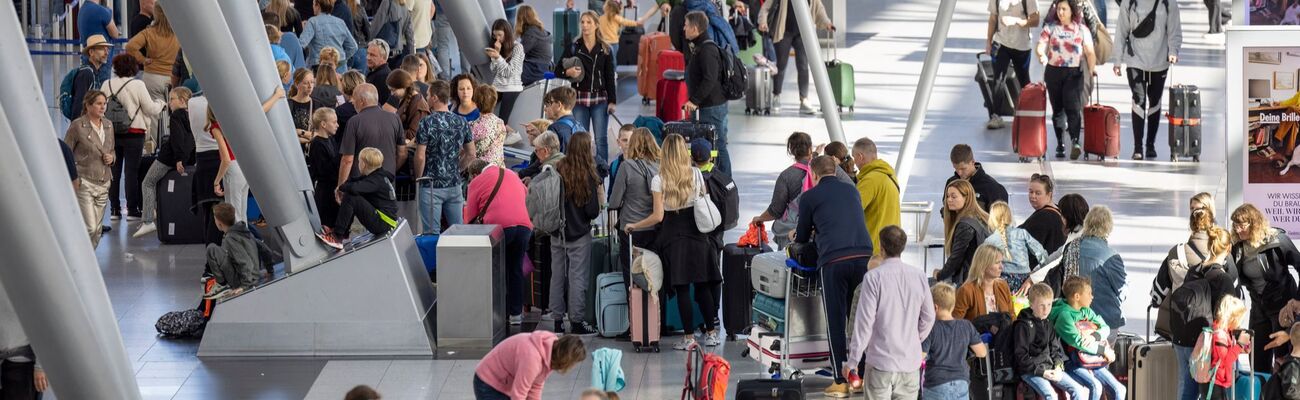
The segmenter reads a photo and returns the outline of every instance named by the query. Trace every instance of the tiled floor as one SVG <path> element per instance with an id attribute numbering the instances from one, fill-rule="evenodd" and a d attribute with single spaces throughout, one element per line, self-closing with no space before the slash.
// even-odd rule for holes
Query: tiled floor
<path id="1" fill-rule="evenodd" d="M 1109 241 L 1123 256 L 1130 276 L 1124 308 L 1128 331 L 1144 331 L 1146 295 L 1156 267 L 1169 246 L 1185 239 L 1185 202 L 1193 193 L 1207 190 L 1222 198 L 1224 142 L 1223 126 L 1223 49 L 1202 39 L 1204 7 L 1198 1 L 1180 1 L 1186 41 L 1176 79 L 1201 86 L 1205 103 L 1205 153 L 1200 164 L 1132 161 L 1019 163 L 1009 149 L 1009 131 L 984 131 L 985 115 L 972 79 L 974 54 L 982 49 L 985 21 L 984 2 L 959 2 L 930 106 L 930 112 L 905 200 L 938 200 L 943 182 L 951 172 L 946 156 L 952 143 L 972 143 L 986 170 L 1004 183 L 1012 194 L 1012 207 L 1022 219 L 1029 213 L 1024 188 L 1029 174 L 1048 171 L 1058 179 L 1058 194 L 1081 193 L 1093 204 L 1108 204 L 1116 213 L 1116 230 Z M 150 399 L 258 399 L 337 398 L 355 383 L 373 385 L 389 398 L 469 398 L 475 358 L 441 353 L 438 360 L 197 359 L 197 342 L 158 339 L 152 326 L 161 313 L 195 305 L 203 255 L 199 246 L 160 246 L 154 239 L 128 239 L 126 223 L 114 223 L 115 228 L 97 251 L 129 355 L 135 364 L 141 391 Z M 839 57 L 857 66 L 857 112 L 843 116 L 848 141 L 867 135 L 879 142 L 884 159 L 895 159 L 938 0 L 851 2 L 848 30 L 857 38 Z M 731 151 L 742 198 L 742 216 L 755 215 L 766 206 L 776 174 L 790 162 L 784 154 L 784 138 L 793 130 L 809 131 L 818 143 L 827 141 L 822 120 L 796 115 L 794 76 L 787 77 L 782 113 L 769 117 L 742 116 L 743 105 L 733 104 L 730 120 Z M 625 342 L 595 339 L 588 346 L 623 348 L 627 385 L 622 398 L 647 400 L 679 397 L 684 368 L 683 355 L 665 346 L 662 354 L 635 354 Z M 1125 81 L 1106 72 L 1101 79 L 1102 101 L 1121 110 L 1125 127 L 1122 137 L 1124 155 L 1132 150 L 1128 127 L 1129 92 Z M 551 375 L 544 396 L 548 399 L 572 399 L 590 383 L 589 362 L 565 375 Z M 758 365 L 741 357 L 739 341 L 715 349 L 733 362 L 732 381 L 763 375 Z M 623 122 L 652 110 L 627 100 L 618 110 Z M 930 235 L 942 235 L 938 217 L 931 219 Z M 906 259 L 920 265 L 920 250 L 913 249 Z M 1158 143 L 1166 141 L 1163 127 Z"/>

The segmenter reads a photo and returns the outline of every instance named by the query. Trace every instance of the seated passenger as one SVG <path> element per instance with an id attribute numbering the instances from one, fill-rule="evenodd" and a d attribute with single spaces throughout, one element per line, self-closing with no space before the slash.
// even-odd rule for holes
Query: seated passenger
<path id="1" fill-rule="evenodd" d="M 350 227 L 354 218 L 364 226 L 367 231 L 376 236 L 384 235 L 396 227 L 397 205 L 394 184 L 395 176 L 383 169 L 383 156 L 378 149 L 367 147 L 359 152 L 361 176 L 351 178 L 339 188 L 335 198 L 339 204 L 338 216 L 332 231 L 325 233 L 321 238 L 329 245 L 341 249 L 343 240 L 349 236 Z"/>
<path id="2" fill-rule="evenodd" d="M 204 299 L 214 299 L 241 293 L 247 288 L 251 287 L 259 280 L 262 267 L 258 251 L 258 243 L 245 221 L 236 221 L 234 207 L 226 202 L 213 207 L 214 221 L 217 229 L 225 234 L 220 246 L 213 244 L 207 244 L 206 267 L 207 271 L 217 283 L 205 294 Z"/>

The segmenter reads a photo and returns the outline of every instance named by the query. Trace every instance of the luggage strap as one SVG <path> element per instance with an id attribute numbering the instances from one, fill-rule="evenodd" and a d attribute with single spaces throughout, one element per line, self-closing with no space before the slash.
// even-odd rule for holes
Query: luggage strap
<path id="1" fill-rule="evenodd" d="M 1169 121 L 1170 125 L 1179 126 L 1201 126 L 1201 118 L 1183 118 L 1168 116 Z"/>
<path id="2" fill-rule="evenodd" d="M 1044 111 L 1026 110 L 1015 110 L 1015 116 L 1018 117 L 1024 116 L 1025 117 L 1046 117 L 1047 114 L 1045 110 Z"/>

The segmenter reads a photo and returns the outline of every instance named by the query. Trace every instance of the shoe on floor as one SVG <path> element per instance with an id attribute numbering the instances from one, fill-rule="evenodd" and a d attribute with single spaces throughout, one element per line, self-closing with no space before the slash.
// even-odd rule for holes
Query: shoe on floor
<path id="1" fill-rule="evenodd" d="M 1005 127 L 1005 123 L 1001 117 L 997 116 L 993 116 L 986 124 L 986 129 L 993 130 L 1000 129 Z"/>
<path id="2" fill-rule="evenodd" d="M 1081 145 L 1077 142 L 1073 144 L 1070 156 L 1070 160 L 1077 160 L 1082 153 Z"/>
<path id="3" fill-rule="evenodd" d="M 833 383 L 824 390 L 824 396 L 828 398 L 848 398 L 850 395 L 850 391 L 848 383 Z"/>
<path id="4" fill-rule="evenodd" d="M 203 296 L 203 298 L 209 300 L 218 298 L 224 295 L 231 290 L 231 289 L 224 285 L 218 283 L 212 287 L 210 291 Z"/>
<path id="5" fill-rule="evenodd" d="M 344 248 L 343 242 L 333 234 L 319 233 L 316 235 L 321 242 L 335 249 L 339 250 L 343 250 Z"/>
<path id="6" fill-rule="evenodd" d="M 596 329 L 586 322 L 585 321 L 581 321 L 576 323 L 570 323 L 570 327 L 571 333 L 576 335 L 583 336 L 595 335 L 597 333 Z"/>
<path id="7" fill-rule="evenodd" d="M 562 320 L 556 320 L 554 323 L 554 327 L 553 332 L 557 334 L 563 334 L 566 332 L 565 331 Z"/>
<path id="8" fill-rule="evenodd" d="M 781 110 L 781 106 L 774 100 L 771 109 L 772 114 L 773 113 L 779 113 Z"/>
<path id="9" fill-rule="evenodd" d="M 684 351 L 689 349 L 692 345 L 696 344 L 696 343 L 693 337 L 688 336 L 680 341 L 674 345 L 674 349 Z"/>
<path id="10" fill-rule="evenodd" d="M 132 236 L 135 238 L 140 238 L 150 234 L 156 232 L 157 228 L 155 223 L 151 222 L 146 222 L 141 224 L 134 234 Z"/>
<path id="11" fill-rule="evenodd" d="M 1135 151 L 1132 155 L 1132 159 L 1135 160 L 1144 160 L 1143 153 L 1139 151 Z"/>
<path id="12" fill-rule="evenodd" d="M 112 227 L 109 225 L 102 225 L 101 229 L 101 233 L 107 233 L 112 231 Z"/>
<path id="13" fill-rule="evenodd" d="M 721 344 L 721 340 L 719 338 L 719 334 L 717 330 L 715 330 L 705 334 L 701 341 L 701 345 L 708 347 L 715 347 Z"/>
<path id="14" fill-rule="evenodd" d="M 816 111 L 807 104 L 808 103 L 802 102 L 801 103 L 799 109 L 800 113 L 806 115 L 815 115 Z"/>
<path id="15" fill-rule="evenodd" d="M 1145 158 L 1149 160 L 1154 160 L 1158 159 L 1158 155 L 1156 151 L 1152 149 L 1148 149 L 1145 153 Z"/>
<path id="16" fill-rule="evenodd" d="M 517 326 L 521 325 L 523 321 L 523 317 L 521 313 L 520 315 L 513 315 L 509 316 L 509 324 L 512 326 Z"/>

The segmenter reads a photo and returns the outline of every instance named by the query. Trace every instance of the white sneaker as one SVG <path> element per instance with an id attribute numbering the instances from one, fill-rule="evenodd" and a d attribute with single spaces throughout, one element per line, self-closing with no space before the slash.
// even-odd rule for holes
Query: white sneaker
<path id="1" fill-rule="evenodd" d="M 151 222 L 145 222 L 140 225 L 135 233 L 133 234 L 133 238 L 140 238 L 150 234 L 156 232 L 157 228 L 155 223 Z"/>
<path id="2" fill-rule="evenodd" d="M 510 316 L 509 317 L 509 324 L 512 326 L 518 326 L 522 324 L 523 320 L 523 316 L 521 315 L 512 315 Z"/>
<path id="3" fill-rule="evenodd" d="M 141 216 L 129 215 L 125 219 L 129 222 L 133 222 L 141 220 Z"/>
<path id="4" fill-rule="evenodd" d="M 683 351 L 687 350 L 696 343 L 693 337 L 688 336 L 674 345 L 674 349 Z"/>
<path id="5" fill-rule="evenodd" d="M 816 111 L 805 102 L 801 102 L 799 109 L 800 113 L 806 115 L 815 115 Z"/>
<path id="6" fill-rule="evenodd" d="M 705 334 L 704 338 L 701 340 L 701 344 L 707 347 L 715 347 L 721 344 L 721 340 L 719 338 L 718 330 L 714 330 Z"/>
<path id="7" fill-rule="evenodd" d="M 990 118 L 990 119 L 986 124 L 986 129 L 992 130 L 1004 128 L 1005 124 L 1002 118 L 998 116 L 995 116 Z"/>

